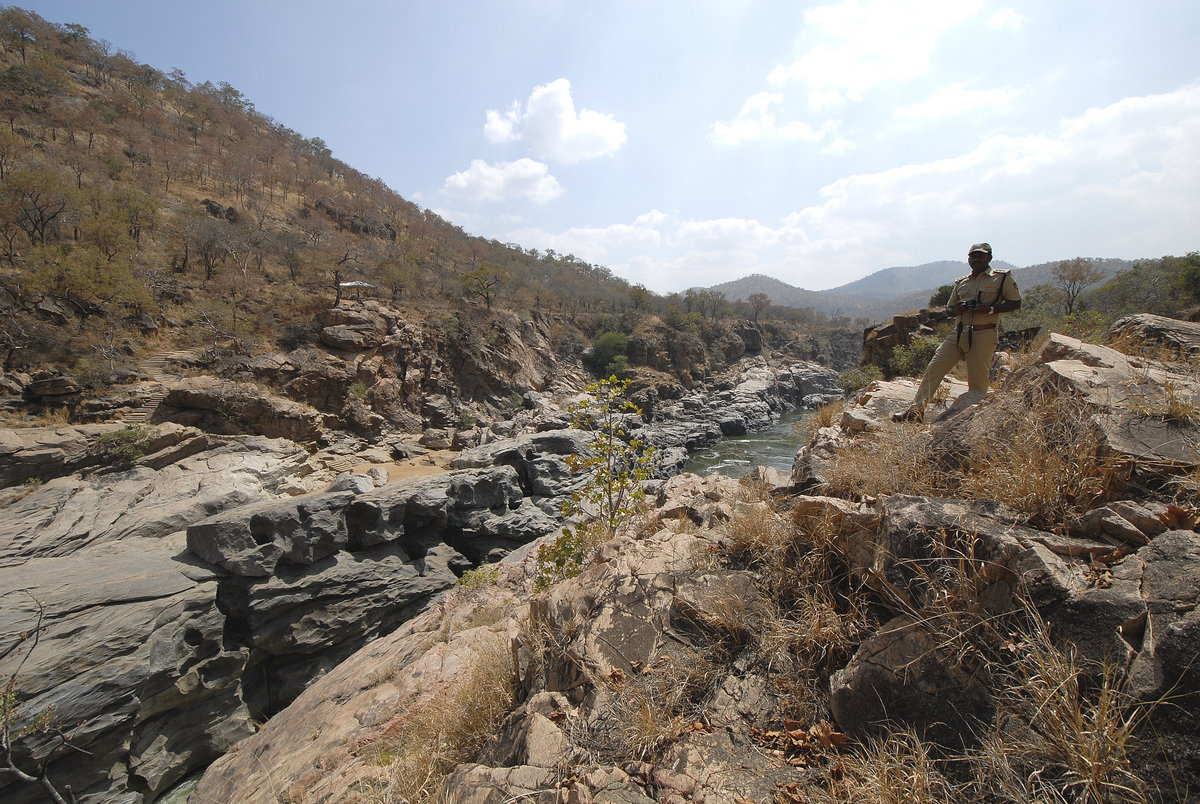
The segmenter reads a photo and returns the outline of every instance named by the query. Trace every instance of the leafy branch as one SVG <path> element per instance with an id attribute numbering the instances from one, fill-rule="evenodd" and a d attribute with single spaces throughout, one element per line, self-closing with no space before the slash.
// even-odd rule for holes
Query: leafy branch
<path id="1" fill-rule="evenodd" d="M 565 526 L 561 535 L 552 543 L 539 548 L 537 589 L 543 589 L 560 579 L 578 575 L 587 558 L 596 546 L 626 530 L 641 513 L 644 496 L 643 481 L 652 478 L 653 448 L 638 439 L 630 438 L 625 423 L 628 414 L 640 415 L 641 411 L 633 402 L 623 398 L 630 384 L 630 380 L 619 380 L 614 376 L 588 386 L 586 390 L 593 397 L 573 407 L 573 427 L 593 432 L 590 455 L 571 454 L 565 459 L 572 472 L 587 474 L 587 481 L 573 493 L 561 510 L 565 517 L 584 517 L 585 521 L 573 527 Z"/>

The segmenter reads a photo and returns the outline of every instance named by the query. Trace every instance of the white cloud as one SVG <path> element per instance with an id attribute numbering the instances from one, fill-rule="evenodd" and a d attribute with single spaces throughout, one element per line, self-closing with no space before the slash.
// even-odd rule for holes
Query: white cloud
<path id="1" fill-rule="evenodd" d="M 525 198 L 542 204 L 562 195 L 563 190 L 553 175 L 549 174 L 547 165 L 527 158 L 523 158 L 513 162 L 503 162 L 493 165 L 479 159 L 473 160 L 468 170 L 448 176 L 441 191 L 446 195 L 472 201 L 502 201 Z"/>
<path id="2" fill-rule="evenodd" d="M 484 134 L 491 142 L 498 143 L 520 140 L 528 142 L 535 154 L 544 159 L 570 164 L 615 153 L 626 141 L 625 126 L 610 115 L 586 109 L 577 112 L 570 92 L 571 84 L 564 78 L 534 88 L 523 110 L 519 101 L 515 101 L 507 111 L 487 110 Z"/>
<path id="3" fill-rule="evenodd" d="M 966 81 L 937 89 L 927 100 L 897 110 L 896 116 L 913 120 L 935 118 L 968 112 L 980 109 L 995 110 L 1003 110 L 1010 107 L 1022 91 L 1009 88 L 979 89 L 972 89 Z"/>
<path id="4" fill-rule="evenodd" d="M 997 10 L 989 19 L 988 25 L 992 28 L 997 30 L 1017 32 L 1028 19 L 1013 9 L 1005 7 Z"/>
<path id="5" fill-rule="evenodd" d="M 703 248 L 710 250 L 754 250 L 771 247 L 778 243 L 778 236 L 775 231 L 753 219 L 725 218 L 700 221 L 682 221 L 670 236 L 669 241 L 672 246 L 694 249 Z"/>
<path id="6" fill-rule="evenodd" d="M 521 118 L 521 106 L 518 101 L 514 101 L 510 108 L 503 114 L 495 110 L 487 110 L 484 132 L 488 140 L 494 143 L 503 143 L 519 139 L 520 137 L 516 130 Z"/>
<path id="7" fill-rule="evenodd" d="M 826 136 L 836 125 L 828 119 L 818 131 L 803 122 L 794 120 L 782 125 L 778 125 L 769 107 L 782 102 L 783 96 L 777 93 L 761 92 L 746 100 L 736 119 L 728 123 L 716 122 L 709 136 L 713 142 L 723 145 L 735 145 L 749 140 L 816 141 Z"/>
<path id="8" fill-rule="evenodd" d="M 805 13 L 806 23 L 821 40 L 793 64 L 776 66 L 767 77 L 771 84 L 781 86 L 790 81 L 804 81 L 809 89 L 809 103 L 815 110 L 845 102 L 861 100 L 865 93 L 880 84 L 912 79 L 928 71 L 935 40 L 942 32 L 977 12 L 982 0 L 845 0 L 839 4 L 814 8 Z"/>
<path id="9" fill-rule="evenodd" d="M 633 224 L 615 224 L 605 227 L 573 227 L 561 233 L 552 233 L 533 228 L 520 229 L 510 232 L 505 236 L 510 240 L 527 244 L 542 249 L 550 248 L 560 253 L 573 253 L 586 261 L 603 262 L 612 255 L 635 250 L 654 249 L 662 244 L 664 238 L 659 228 L 671 220 L 670 216 L 655 209 L 636 218 Z"/>
<path id="10" fill-rule="evenodd" d="M 1200 213 L 1200 152 L 1192 145 L 1200 139 L 1200 87 L 1199 83 L 1163 95 L 1129 98 L 1063 121 L 1057 132 L 1020 136 L 995 134 L 960 156 L 868 174 L 848 176 L 821 188 L 822 202 L 788 216 L 780 236 L 794 260 L 883 266 L 893 253 L 929 253 L 933 241 L 952 237 L 955 248 L 982 238 L 1016 251 L 1023 243 L 1052 243 L 1064 253 L 1102 253 L 1117 256 L 1144 256 L 1195 247 L 1183 239 Z"/>
<path id="11" fill-rule="evenodd" d="M 1049 131 L 1025 135 L 992 134 L 953 157 L 844 177 L 821 188 L 819 202 L 793 213 L 777 223 L 739 218 L 696 220 L 654 210 L 629 223 L 552 233 L 529 228 L 505 238 L 571 253 L 608 266 L 619 275 L 662 292 L 721 282 L 758 271 L 813 290 L 839 285 L 890 265 L 910 265 L 936 259 L 962 258 L 968 244 L 988 239 L 997 249 L 997 257 L 1019 264 L 1088 253 L 1130 258 L 1196 250 L 1194 221 L 1200 219 L 1200 149 L 1200 82 L 1163 95 L 1134 97 L 1066 119 Z"/>
<path id="12" fill-rule="evenodd" d="M 822 149 L 822 153 L 826 153 L 838 156 L 844 155 L 854 150 L 856 146 L 853 142 L 843 138 L 837 138 L 826 147 Z"/>

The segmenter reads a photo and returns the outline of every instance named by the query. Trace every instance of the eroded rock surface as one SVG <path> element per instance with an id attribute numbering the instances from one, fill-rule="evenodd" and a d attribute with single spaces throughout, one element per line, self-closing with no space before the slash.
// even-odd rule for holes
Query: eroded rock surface
<path id="1" fill-rule="evenodd" d="M 33 596 L 45 604 L 47 632 L 20 676 L 22 708 L 33 713 L 50 705 L 74 735 L 72 743 L 92 754 L 65 752 L 51 736 L 30 737 L 20 744 L 17 761 L 28 764 L 50 757 L 50 773 L 58 785 L 70 784 L 82 802 L 150 801 L 192 770 L 203 767 L 253 731 L 252 721 L 274 714 L 370 640 L 389 633 L 422 611 L 472 565 L 495 559 L 555 527 L 555 521 L 523 493 L 516 467 L 501 465 L 382 485 L 340 491 L 281 499 L 280 494 L 312 469 L 307 452 L 290 441 L 252 436 L 225 440 L 203 435 L 207 449 L 189 455 L 195 437 L 177 427 L 164 428 L 176 441 L 126 471 L 58 477 L 0 511 L 0 651 L 12 644 L 37 621 Z M 16 803 L 39 800 L 39 788 L 9 783 L 0 795 Z"/>

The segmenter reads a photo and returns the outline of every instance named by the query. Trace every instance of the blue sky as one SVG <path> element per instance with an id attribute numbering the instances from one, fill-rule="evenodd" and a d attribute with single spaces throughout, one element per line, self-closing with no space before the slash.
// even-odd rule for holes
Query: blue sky
<path id="1" fill-rule="evenodd" d="M 1200 2 L 1184 1 L 834 0 L 827 2 L 501 2 L 497 0 L 420 2 L 273 0 L 44 0 L 19 4 L 56 23 L 76 22 L 161 70 L 182 69 L 194 83 L 228 81 L 276 120 L 306 135 L 323 137 L 337 157 L 476 235 L 579 256 L 662 293 L 762 272 L 810 290 L 834 287 L 887 267 L 962 258 L 971 242 L 990 240 L 998 258 L 1019 265 L 1080 256 L 1136 258 L 1200 250 Z"/>

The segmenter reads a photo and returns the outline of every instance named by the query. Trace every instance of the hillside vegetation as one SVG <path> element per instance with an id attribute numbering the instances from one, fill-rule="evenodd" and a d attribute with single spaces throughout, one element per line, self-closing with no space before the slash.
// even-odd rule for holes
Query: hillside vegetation
<path id="1" fill-rule="evenodd" d="M 458 341 L 482 343 L 498 310 L 549 321 L 561 354 L 577 362 L 585 346 L 606 331 L 634 335 L 645 324 L 703 338 L 707 348 L 725 334 L 736 310 L 721 296 L 663 298 L 574 257 L 476 237 L 399 196 L 382 182 L 338 160 L 320 137 L 304 135 L 258 111 L 252 101 L 228 83 L 193 82 L 178 70 L 166 73 L 90 35 L 81 25 L 52 23 L 16 7 L 0 8 L 0 310 L 0 347 L 5 371 L 57 367 L 74 372 L 85 389 L 132 377 L 139 357 L 182 347 L 215 357 L 291 350 L 313 340 L 313 315 L 347 297 L 373 298 L 400 311 L 407 320 L 451 330 Z M 854 360 L 853 347 L 833 359 L 828 318 L 783 312 L 777 318 L 784 330 L 767 336 L 768 345 L 798 344 L 808 334 L 807 351 L 843 363 Z"/>

